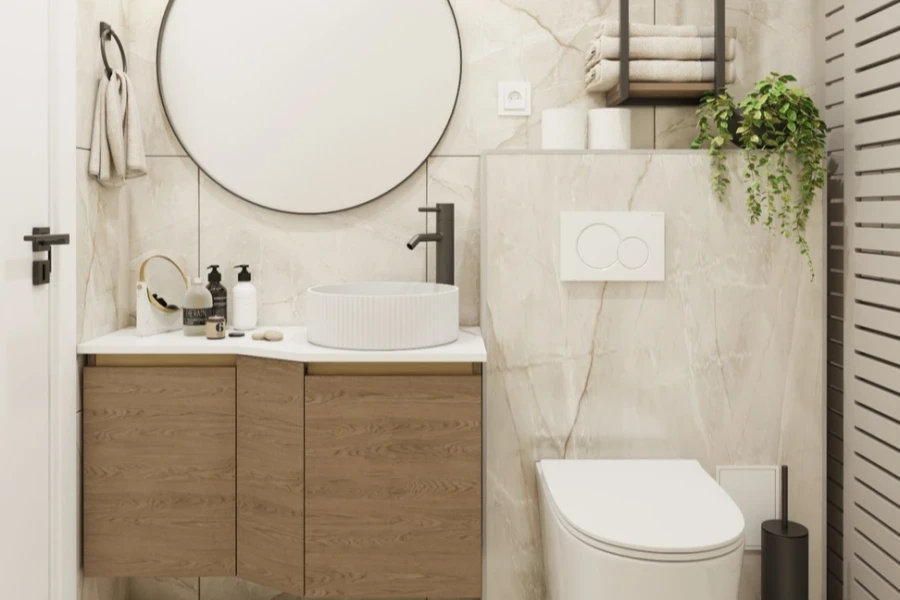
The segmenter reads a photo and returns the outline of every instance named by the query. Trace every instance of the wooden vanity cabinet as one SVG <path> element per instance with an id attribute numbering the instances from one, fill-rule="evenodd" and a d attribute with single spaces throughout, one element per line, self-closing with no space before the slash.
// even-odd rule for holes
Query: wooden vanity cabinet
<path id="1" fill-rule="evenodd" d="M 304 595 L 304 534 L 304 365 L 300 363 L 238 356 L 237 363 L 237 577 L 300 596 Z"/>
<path id="2" fill-rule="evenodd" d="M 231 367 L 85 367 L 83 377 L 83 508 L 84 574 L 91 577 L 194 576 L 233 576 L 235 572 L 235 368 Z"/>
<path id="3" fill-rule="evenodd" d="M 481 596 L 481 489 L 482 413 L 480 376 L 307 376 L 306 381 L 306 553 L 305 595 L 315 597 L 472 598 Z"/>

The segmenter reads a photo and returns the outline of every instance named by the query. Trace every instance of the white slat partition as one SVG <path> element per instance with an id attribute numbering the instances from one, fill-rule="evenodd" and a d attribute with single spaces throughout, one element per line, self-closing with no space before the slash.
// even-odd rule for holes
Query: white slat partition
<path id="1" fill-rule="evenodd" d="M 825 65 L 824 69 L 825 87 L 824 117 L 828 130 L 827 146 L 829 178 L 826 194 L 828 235 L 827 270 L 827 343 L 826 358 L 828 365 L 826 379 L 827 395 L 826 476 L 826 588 L 828 600 L 841 600 L 844 596 L 844 476 L 844 326 L 844 284 L 845 272 L 844 229 L 845 223 L 844 186 L 846 145 L 850 142 L 845 129 L 846 107 L 845 101 L 846 91 L 845 72 L 849 64 L 845 51 L 847 36 L 847 12 L 844 7 L 844 0 L 824 0 Z"/>
<path id="2" fill-rule="evenodd" d="M 896 0 L 855 0 L 825 19 L 825 31 L 842 31 L 843 47 L 833 44 L 827 52 L 842 54 L 843 77 L 843 142 L 829 141 L 844 149 L 845 245 L 850 251 L 843 286 L 846 311 L 843 334 L 845 358 L 843 420 L 843 566 L 844 598 L 868 600 L 900 600 L 900 3 Z M 846 12 L 842 29 L 832 19 Z M 836 77 L 836 68 L 826 69 L 827 77 Z M 835 93 L 826 94 L 827 102 L 836 101 Z"/>

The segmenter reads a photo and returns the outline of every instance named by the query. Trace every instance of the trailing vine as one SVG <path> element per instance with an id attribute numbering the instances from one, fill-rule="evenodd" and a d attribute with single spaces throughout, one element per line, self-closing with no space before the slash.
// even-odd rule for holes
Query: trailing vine
<path id="1" fill-rule="evenodd" d="M 825 155 L 827 129 L 814 102 L 804 89 L 788 86 L 797 80 L 792 76 L 773 73 L 756 84 L 744 100 L 736 105 L 732 96 L 724 91 L 704 97 L 697 112 L 699 133 L 692 146 L 695 150 L 708 143 L 712 164 L 711 184 L 720 201 L 724 201 L 730 182 L 724 149 L 730 143 L 736 141 L 743 149 L 745 167 L 742 176 L 745 186 L 747 208 L 751 224 L 762 221 L 767 228 L 795 241 L 814 276 L 813 267 L 806 235 L 806 229 L 811 207 L 826 181 Z M 793 188 L 794 167 L 799 164 L 799 191 Z"/>

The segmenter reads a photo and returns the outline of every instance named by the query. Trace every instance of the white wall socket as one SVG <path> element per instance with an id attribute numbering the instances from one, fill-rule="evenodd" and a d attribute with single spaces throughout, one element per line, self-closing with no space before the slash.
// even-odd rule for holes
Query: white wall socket
<path id="1" fill-rule="evenodd" d="M 498 114 L 501 116 L 527 116 L 531 115 L 531 86 L 530 82 L 500 82 L 498 85 Z"/>
<path id="2" fill-rule="evenodd" d="M 718 483 L 734 501 L 742 512 L 745 522 L 745 549 L 758 551 L 761 547 L 761 526 L 764 521 L 780 518 L 780 479 L 778 466 L 718 466 L 716 470 Z"/>

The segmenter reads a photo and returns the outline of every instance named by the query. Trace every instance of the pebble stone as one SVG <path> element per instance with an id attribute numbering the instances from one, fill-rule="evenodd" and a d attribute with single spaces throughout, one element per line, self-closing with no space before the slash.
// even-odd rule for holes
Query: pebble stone
<path id="1" fill-rule="evenodd" d="M 267 331 L 264 335 L 264 339 L 268 341 L 273 342 L 282 341 L 284 337 L 283 333 L 276 331 Z"/>
<path id="2" fill-rule="evenodd" d="M 252 339 L 257 341 L 261 341 L 265 339 L 265 335 L 264 332 L 257 332 L 252 334 Z"/>

